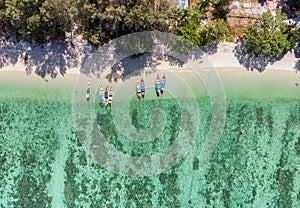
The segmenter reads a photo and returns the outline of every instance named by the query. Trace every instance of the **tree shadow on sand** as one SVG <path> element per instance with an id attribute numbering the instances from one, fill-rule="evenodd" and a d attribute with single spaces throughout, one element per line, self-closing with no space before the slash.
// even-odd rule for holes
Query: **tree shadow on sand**
<path id="1" fill-rule="evenodd" d="M 0 41 L 0 68 L 2 68 L 11 64 L 14 65 L 18 62 L 21 53 L 22 54 L 24 52 L 23 47 L 20 47 L 20 45 L 16 44 L 16 41 L 12 39 L 4 38 L 3 36 Z"/>
<path id="2" fill-rule="evenodd" d="M 40 45 L 26 52 L 28 56 L 28 61 L 24 60 L 26 67 L 26 71 L 30 74 L 33 69 L 36 74 L 43 78 L 47 76 L 54 78 L 60 73 L 63 77 L 66 73 L 67 69 L 74 68 L 81 66 L 81 57 L 86 56 L 86 53 L 79 51 L 76 47 L 72 47 L 68 42 L 59 42 L 49 43 L 45 45 Z"/>
<path id="3" fill-rule="evenodd" d="M 136 76 L 142 73 L 155 73 L 159 65 L 163 62 L 167 63 L 170 66 L 181 68 L 186 63 L 190 60 L 197 60 L 201 58 L 203 54 L 203 50 L 194 50 L 197 48 L 189 42 L 171 34 L 156 32 L 143 32 L 141 33 L 135 33 L 120 37 L 105 45 L 98 52 L 93 54 L 85 60 L 83 67 L 81 69 L 81 73 L 88 75 L 93 74 L 97 77 L 101 77 L 104 75 L 110 81 L 115 81 L 119 79 L 125 79 L 131 76 Z M 107 75 L 108 68 L 110 72 Z"/>
<path id="4" fill-rule="evenodd" d="M 142 32 L 140 33 L 134 33 L 120 37 L 103 46 L 95 53 L 95 47 L 88 44 L 82 44 L 79 39 L 73 39 L 72 44 L 69 42 L 57 41 L 49 42 L 42 44 L 30 44 L 25 42 L 13 40 L 8 38 L 1 42 L 0 53 L 0 69 L 6 66 L 15 65 L 18 63 L 24 63 L 26 74 L 35 73 L 47 81 L 47 75 L 54 79 L 60 73 L 63 77 L 69 69 L 76 68 L 80 68 L 80 72 L 88 76 L 95 75 L 102 78 L 103 72 L 110 81 L 119 79 L 123 79 L 134 73 L 140 73 L 142 69 L 147 69 L 146 73 L 152 73 L 156 72 L 158 66 L 163 62 L 167 63 L 170 67 L 174 67 L 182 68 L 184 64 L 191 60 L 200 60 L 204 52 L 192 44 L 190 42 L 172 34 L 157 32 Z M 212 52 L 215 47 L 211 47 L 208 51 Z M 107 69 L 110 69 L 107 75 Z"/>
<path id="5" fill-rule="evenodd" d="M 74 68 L 80 66 L 80 56 L 86 55 L 80 52 L 77 47 L 72 47 L 70 43 L 61 41 L 50 42 L 42 44 L 31 44 L 21 41 L 17 42 L 10 39 L 6 39 L 1 42 L 0 57 L 0 68 L 2 68 L 11 65 L 15 65 L 23 62 L 26 68 L 24 69 L 29 76 L 33 72 L 38 75 L 42 78 L 46 78 L 46 76 L 50 76 L 51 78 L 55 78 L 58 74 L 65 75 L 68 68 Z"/>
<path id="6" fill-rule="evenodd" d="M 300 71 L 300 61 L 299 59 L 295 66 L 295 70 Z"/>
<path id="7" fill-rule="evenodd" d="M 203 51 L 204 52 L 208 55 L 212 55 L 216 53 L 218 49 L 218 45 L 211 45 L 207 47 L 203 47 L 202 49 Z"/>
<path id="8" fill-rule="evenodd" d="M 296 64 L 294 68 L 295 68 L 296 71 L 300 71 L 300 44 L 299 42 L 295 48 L 294 47 L 294 52 L 295 58 L 299 59 Z"/>
<path id="9" fill-rule="evenodd" d="M 245 67 L 248 71 L 251 70 L 251 71 L 256 70 L 260 72 L 263 72 L 269 64 L 272 64 L 276 62 L 281 60 L 285 55 L 286 53 L 281 54 L 278 58 L 271 58 L 265 55 L 262 55 L 256 56 L 252 54 L 247 53 L 244 49 L 241 48 L 241 42 L 237 42 L 239 43 L 235 46 L 234 53 L 235 56 L 241 65 Z"/>
<path id="10" fill-rule="evenodd" d="M 113 65 L 111 69 L 112 69 L 110 73 L 105 77 L 110 81 L 117 81 L 118 79 L 122 79 L 123 81 L 127 77 L 134 74 L 135 75 L 140 75 L 143 73 L 148 74 L 155 73 L 160 65 L 161 65 L 161 61 L 167 63 L 170 67 L 175 66 L 179 67 L 177 68 L 182 68 L 185 62 L 169 55 L 165 54 L 160 54 L 148 52 L 146 52 L 137 57 L 130 56 L 123 59 L 119 62 Z"/>

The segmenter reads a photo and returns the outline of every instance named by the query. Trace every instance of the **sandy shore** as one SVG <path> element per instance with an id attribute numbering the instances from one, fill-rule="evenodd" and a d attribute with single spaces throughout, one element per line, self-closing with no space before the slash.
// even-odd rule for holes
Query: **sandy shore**
<path id="1" fill-rule="evenodd" d="M 222 79 L 225 90 L 227 96 L 231 95 L 243 97 L 247 98 L 266 99 L 283 99 L 287 98 L 291 99 L 300 100 L 300 86 L 296 87 L 295 83 L 300 83 L 300 73 L 296 73 L 295 71 L 281 70 L 268 70 L 262 73 L 256 72 L 250 72 L 236 68 L 220 68 L 216 70 L 218 71 Z"/>
<path id="2" fill-rule="evenodd" d="M 229 67 L 216 69 L 221 79 L 226 97 L 245 98 L 262 100 L 275 99 L 285 99 L 300 100 L 300 86 L 296 86 L 295 84 L 300 82 L 300 73 L 296 73 L 295 71 L 279 70 L 266 70 L 265 72 L 261 73 L 254 71 L 247 71 L 242 68 L 230 68 Z M 47 78 L 43 79 L 33 73 L 27 76 L 24 71 L 12 69 L 14 70 L 0 70 L 0 86 L 3 92 L 13 91 L 22 93 L 24 96 L 33 90 L 37 89 L 41 91 L 55 92 L 59 91 L 63 91 L 67 94 L 72 94 L 76 80 L 78 75 L 74 74 L 67 74 L 63 76 L 59 75 L 55 79 Z M 203 83 L 202 77 L 197 76 L 194 71 L 182 70 L 179 72 L 175 72 L 174 69 L 160 69 L 157 71 L 161 74 L 166 71 L 167 79 L 171 74 L 178 76 L 192 88 L 196 96 L 204 97 L 208 95 Z M 147 86 L 152 85 L 153 74 L 150 79 L 145 81 Z M 207 75 L 204 73 L 204 80 L 209 78 L 209 71 L 207 71 Z M 172 87 L 167 81 L 167 88 Z M 113 87 L 117 85 L 117 83 L 112 83 Z M 99 83 L 95 83 L 97 86 Z"/>
<path id="3" fill-rule="evenodd" d="M 251 69 L 255 70 L 260 69 L 265 71 L 270 70 L 279 70 L 296 71 L 297 67 L 297 63 L 300 59 L 296 57 L 296 56 L 293 50 L 286 53 L 281 59 L 277 60 L 265 60 L 265 58 L 257 58 L 250 55 L 242 53 L 239 45 L 233 43 L 225 42 L 218 45 L 218 47 L 214 53 L 210 55 L 206 53 L 206 56 L 210 63 L 216 68 L 242 68 L 246 70 L 251 70 Z"/>
<path id="4" fill-rule="evenodd" d="M 298 60 L 292 52 L 288 52 L 282 59 L 272 64 L 267 64 L 265 70 L 260 73 L 256 70 L 249 70 L 248 65 L 237 58 L 236 53 L 237 45 L 233 43 L 222 43 L 216 48 L 214 53 L 205 53 L 200 62 L 198 71 L 202 69 L 201 78 L 197 74 L 186 65 L 180 68 L 177 66 L 171 66 L 166 62 L 161 62 L 154 68 L 161 74 L 165 72 L 169 75 L 169 79 L 173 75 L 180 77 L 180 79 L 189 84 L 197 96 L 207 96 L 207 92 L 204 86 L 203 82 L 209 81 L 210 77 L 210 69 L 216 70 L 221 78 L 226 96 L 230 96 L 239 97 L 260 99 L 273 98 L 279 98 L 300 99 L 300 87 L 295 83 L 300 83 L 300 73 L 294 68 Z M 33 72 L 29 75 L 26 75 L 24 61 L 19 59 L 14 65 L 3 66 L 0 70 L 0 84 L 2 91 L 19 91 L 25 94 L 32 89 L 36 89 L 48 91 L 64 91 L 69 94 L 72 94 L 76 80 L 79 74 L 80 68 L 67 69 L 65 76 L 59 75 L 53 79 L 48 75 L 44 78 L 40 77 Z M 134 59 L 125 64 L 128 67 L 138 71 L 141 61 Z M 147 85 L 153 84 L 156 72 L 152 73 L 153 70 L 149 68 L 151 73 L 150 75 L 143 75 Z M 167 87 L 172 88 L 169 80 Z M 119 83 L 112 83 L 113 87 Z M 93 85 L 93 87 L 97 86 L 99 83 Z M 177 87 L 175 82 L 173 88 Z M 210 68 L 206 71 L 206 67 Z M 85 89 L 85 82 L 83 83 Z"/>

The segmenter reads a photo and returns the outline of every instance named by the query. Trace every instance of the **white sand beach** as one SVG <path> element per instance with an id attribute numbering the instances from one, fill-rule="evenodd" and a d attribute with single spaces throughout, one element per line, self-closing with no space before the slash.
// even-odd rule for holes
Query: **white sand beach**
<path id="1" fill-rule="evenodd" d="M 235 54 L 237 45 L 233 43 L 223 43 L 218 46 L 213 53 L 207 51 L 202 58 L 206 63 L 208 65 L 216 70 L 220 76 L 223 83 L 226 94 L 239 96 L 250 95 L 253 97 L 262 98 L 267 95 L 269 97 L 288 97 L 294 99 L 300 99 L 300 85 L 298 88 L 296 83 L 300 83 L 300 73 L 295 69 L 296 63 L 300 60 L 291 52 L 286 53 L 283 58 L 273 63 L 274 64 L 268 63 L 263 71 L 251 70 L 244 63 L 239 60 Z M 29 75 L 26 74 L 26 66 L 23 59 L 21 57 L 13 64 L 4 65 L 0 70 L 0 85 L 2 89 L 9 83 L 18 83 L 15 87 L 20 89 L 38 84 L 39 86 L 52 87 L 68 87 L 71 92 L 76 81 L 76 78 L 80 71 L 81 56 L 76 56 L 78 63 L 72 67 L 68 67 L 63 76 L 59 72 L 60 68 L 54 68 L 57 72 L 56 78 L 51 78 L 51 76 L 46 74 L 46 76 L 42 78 L 33 72 Z M 194 72 L 185 65 L 183 67 L 173 66 L 166 62 L 161 62 L 155 66 L 155 71 L 165 71 L 170 73 L 174 73 L 186 80 L 190 85 L 194 85 L 195 89 L 199 83 L 199 77 L 193 75 Z M 199 95 L 204 95 L 202 90 Z M 137 60 L 133 59 L 133 64 Z M 47 62 L 42 63 L 47 66 Z M 52 67 L 56 67 L 59 65 L 55 65 Z M 199 65 L 201 69 L 201 62 Z"/>

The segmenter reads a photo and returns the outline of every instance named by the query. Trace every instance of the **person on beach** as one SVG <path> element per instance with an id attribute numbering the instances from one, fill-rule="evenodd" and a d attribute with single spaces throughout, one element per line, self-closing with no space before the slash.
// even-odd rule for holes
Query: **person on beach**
<path id="1" fill-rule="evenodd" d="M 141 85 L 140 89 L 141 87 L 141 95 L 143 99 L 145 95 L 145 84 L 143 79 L 141 79 L 140 87 Z"/>
<path id="2" fill-rule="evenodd" d="M 27 65 L 29 61 L 29 57 L 27 51 L 25 54 L 24 61 L 25 65 Z"/>
<path id="3" fill-rule="evenodd" d="M 163 94 L 165 87 L 166 80 L 165 73 L 162 78 L 161 85 L 161 91 L 160 89 L 161 94 Z"/>
<path id="4" fill-rule="evenodd" d="M 108 100 L 109 94 L 107 86 L 104 92 L 105 104 L 106 106 L 108 104 Z"/>
<path id="5" fill-rule="evenodd" d="M 108 101 L 108 105 L 111 106 L 112 106 L 113 96 L 113 91 L 111 86 L 110 88 Z"/>
<path id="6" fill-rule="evenodd" d="M 141 86 L 139 81 L 137 81 L 136 88 L 136 92 L 138 100 L 139 99 L 141 98 Z"/>
<path id="7" fill-rule="evenodd" d="M 157 76 L 155 83 L 155 89 L 157 97 L 161 96 L 160 95 L 161 83 L 160 78 L 158 73 Z"/>
<path id="8" fill-rule="evenodd" d="M 102 87 L 101 86 L 99 98 L 101 108 L 102 107 L 106 104 L 105 103 L 104 92 Z"/>

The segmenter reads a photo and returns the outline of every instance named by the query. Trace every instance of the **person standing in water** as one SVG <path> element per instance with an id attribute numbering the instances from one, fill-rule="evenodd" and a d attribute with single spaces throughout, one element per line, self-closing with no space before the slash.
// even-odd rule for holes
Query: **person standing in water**
<path id="1" fill-rule="evenodd" d="M 141 91 L 141 95 L 143 99 L 145 95 L 145 84 L 143 79 L 141 79 L 140 87 Z"/>
<path id="2" fill-rule="evenodd" d="M 157 76 L 155 83 L 155 89 L 157 97 L 161 96 L 160 95 L 161 83 L 160 78 L 158 73 Z"/>
<path id="3" fill-rule="evenodd" d="M 161 90 L 160 91 L 162 95 L 165 89 L 166 80 L 165 73 L 164 74 L 161 81 Z"/>

